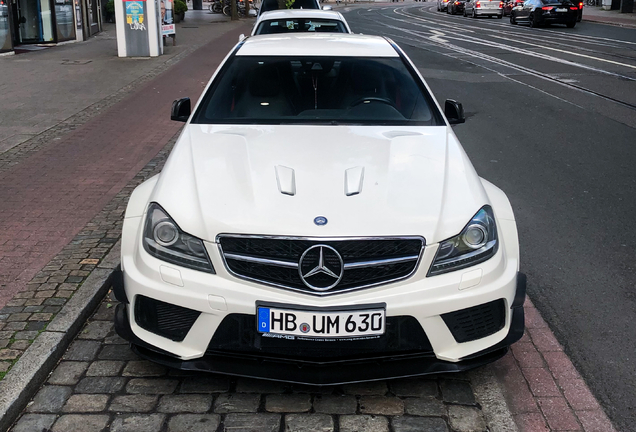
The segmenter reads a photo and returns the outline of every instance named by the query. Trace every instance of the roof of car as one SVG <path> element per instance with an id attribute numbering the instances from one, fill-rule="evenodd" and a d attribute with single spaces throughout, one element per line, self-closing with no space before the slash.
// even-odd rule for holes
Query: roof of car
<path id="1" fill-rule="evenodd" d="M 333 19 L 342 21 L 343 19 L 342 15 L 336 11 L 331 11 L 311 9 L 290 9 L 286 10 L 275 10 L 262 13 L 259 17 L 257 21 L 291 18 L 314 18 Z"/>
<path id="2" fill-rule="evenodd" d="M 385 38 L 375 36 L 355 34 L 333 33 L 326 34 L 292 33 L 290 34 L 276 34 L 252 36 L 246 39 L 235 55 L 242 56 L 331 56 L 364 57 L 398 57 L 398 53 Z"/>

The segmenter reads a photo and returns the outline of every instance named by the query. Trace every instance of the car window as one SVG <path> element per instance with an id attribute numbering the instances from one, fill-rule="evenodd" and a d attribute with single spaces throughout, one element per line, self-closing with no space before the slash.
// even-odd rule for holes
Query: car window
<path id="1" fill-rule="evenodd" d="M 201 124 L 368 124 L 372 125 L 389 124 L 439 125 L 445 124 L 426 89 L 400 58 L 324 57 L 303 57 L 233 56 L 226 64 L 206 93 L 191 122 Z"/>
<path id="2" fill-rule="evenodd" d="M 290 19 L 268 20 L 260 23 L 255 33 L 256 35 L 265 34 L 274 34 L 294 32 L 320 32 L 343 33 L 348 33 L 342 22 L 338 20 L 314 19 L 297 18 L 295 19 Z"/>

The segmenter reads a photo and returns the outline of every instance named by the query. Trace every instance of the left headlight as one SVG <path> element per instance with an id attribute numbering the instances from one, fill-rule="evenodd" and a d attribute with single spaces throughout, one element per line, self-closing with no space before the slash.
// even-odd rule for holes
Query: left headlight
<path id="1" fill-rule="evenodd" d="M 491 207 L 486 205 L 477 212 L 461 232 L 460 234 L 445 241 L 441 242 L 435 258 L 427 276 L 433 276 L 468 267 L 482 262 L 490 258 L 497 252 L 498 246 L 497 230 L 493 212 Z"/>
<path id="2" fill-rule="evenodd" d="M 210 261 L 202 240 L 183 232 L 164 210 L 157 203 L 151 203 L 146 216 L 143 239 L 144 249 L 151 255 L 161 260 L 184 267 L 214 274 L 214 269 Z"/>

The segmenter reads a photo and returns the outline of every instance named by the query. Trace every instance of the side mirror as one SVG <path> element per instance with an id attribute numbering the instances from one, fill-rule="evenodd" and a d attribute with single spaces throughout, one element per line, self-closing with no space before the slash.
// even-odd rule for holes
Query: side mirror
<path id="1" fill-rule="evenodd" d="M 445 114 L 450 124 L 459 124 L 465 122 L 465 117 L 463 108 L 462 104 L 450 99 L 445 101 Z"/>
<path id="2" fill-rule="evenodd" d="M 190 116 L 191 112 L 191 103 L 190 98 L 183 98 L 174 101 L 172 105 L 171 112 L 171 120 L 175 121 L 186 122 Z"/>
<path id="3" fill-rule="evenodd" d="M 238 40 L 239 38 L 239 42 L 243 41 L 245 39 L 245 35 L 244 34 L 240 34 Z"/>
<path id="4" fill-rule="evenodd" d="M 324 6 L 323 5 L 322 10 L 328 11 L 332 10 L 332 6 Z"/>

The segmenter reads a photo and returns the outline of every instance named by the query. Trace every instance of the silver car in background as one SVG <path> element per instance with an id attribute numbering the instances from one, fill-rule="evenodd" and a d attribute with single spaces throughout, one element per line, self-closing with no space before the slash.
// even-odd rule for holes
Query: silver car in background
<path id="1" fill-rule="evenodd" d="M 495 16 L 500 20 L 503 16 L 503 8 L 504 4 L 503 1 L 497 0 L 470 0 L 466 2 L 464 12 L 464 16 L 470 16 L 474 18 L 482 16 Z"/>

